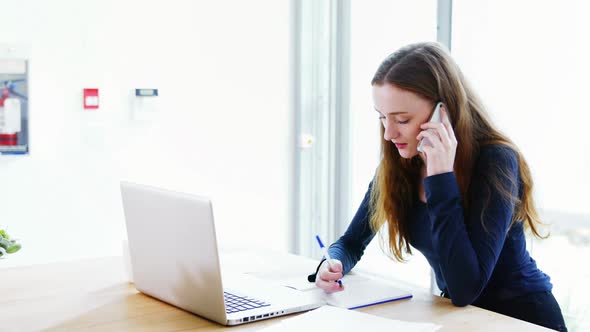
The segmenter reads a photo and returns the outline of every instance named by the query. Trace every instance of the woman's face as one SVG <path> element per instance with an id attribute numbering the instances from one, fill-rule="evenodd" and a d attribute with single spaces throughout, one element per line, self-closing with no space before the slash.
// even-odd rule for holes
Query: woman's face
<path id="1" fill-rule="evenodd" d="M 427 122 L 433 110 L 434 106 L 432 102 L 412 92 L 401 89 L 389 83 L 381 85 L 373 85 L 373 93 L 374 107 L 377 111 L 384 127 L 384 139 L 395 144 L 401 157 L 408 159 L 418 155 L 417 147 L 418 143 L 417 137 L 421 130 L 420 125 Z"/>

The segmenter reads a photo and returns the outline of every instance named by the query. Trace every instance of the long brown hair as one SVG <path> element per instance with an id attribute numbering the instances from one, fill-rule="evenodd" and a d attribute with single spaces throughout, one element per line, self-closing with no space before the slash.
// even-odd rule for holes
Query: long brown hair
<path id="1" fill-rule="evenodd" d="M 519 176 L 522 188 L 521 197 L 515 197 L 505 186 L 507 174 L 502 174 L 502 170 L 487 180 L 491 188 L 516 204 L 511 225 L 523 221 L 526 229 L 530 229 L 535 236 L 541 237 L 538 228 L 540 221 L 533 200 L 533 180 L 528 166 L 522 154 L 511 140 L 494 127 L 481 102 L 467 82 L 456 64 L 442 45 L 432 42 L 407 45 L 386 58 L 379 67 L 372 80 L 371 85 L 390 84 L 415 93 L 435 104 L 439 100 L 445 104 L 457 141 L 457 147 L 454 165 L 454 171 L 463 200 L 464 209 L 469 209 L 468 192 L 474 165 L 481 147 L 487 145 L 503 145 L 513 150 L 518 159 Z M 381 125 L 381 160 L 375 177 L 371 194 L 370 224 L 373 231 L 378 232 L 386 222 L 389 234 L 388 247 L 395 260 L 403 261 L 403 252 L 411 253 L 409 242 L 409 212 L 419 197 L 420 171 L 423 165 L 422 159 L 418 156 L 408 159 L 402 158 L 394 147 L 393 143 L 384 139 L 384 129 Z"/>

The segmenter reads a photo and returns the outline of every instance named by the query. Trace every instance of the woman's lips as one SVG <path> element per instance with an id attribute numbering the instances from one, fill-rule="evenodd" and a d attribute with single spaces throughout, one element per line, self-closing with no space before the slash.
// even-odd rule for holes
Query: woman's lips
<path id="1" fill-rule="evenodd" d="M 407 143 L 395 143 L 396 148 L 401 149 L 403 149 L 407 147 Z"/>

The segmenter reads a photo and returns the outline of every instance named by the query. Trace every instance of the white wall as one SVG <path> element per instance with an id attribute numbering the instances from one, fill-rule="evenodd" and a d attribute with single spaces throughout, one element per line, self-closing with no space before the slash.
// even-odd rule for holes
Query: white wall
<path id="1" fill-rule="evenodd" d="M 224 1 L 126 1 L 104 0 L 68 1 L 0 0 L 1 43 L 17 43 L 30 47 L 30 156 L 0 156 L 0 224 L 8 225 L 9 232 L 22 239 L 23 250 L 0 262 L 0 266 L 46 262 L 73 258 L 120 254 L 125 229 L 118 185 L 120 178 L 213 197 L 221 246 L 250 244 L 281 250 L 287 249 L 288 227 L 291 116 L 289 103 L 290 17 L 288 0 Z M 159 89 L 156 114 L 148 121 L 133 121 L 129 119 L 132 102 L 131 90 L 143 87 Z M 100 110 L 82 111 L 82 88 L 100 88 Z"/>

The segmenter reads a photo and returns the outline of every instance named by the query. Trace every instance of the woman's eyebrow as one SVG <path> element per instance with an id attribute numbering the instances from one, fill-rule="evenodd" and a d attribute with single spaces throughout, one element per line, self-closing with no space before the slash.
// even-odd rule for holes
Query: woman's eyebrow
<path id="1" fill-rule="evenodd" d="M 387 114 L 397 115 L 402 114 L 406 114 L 409 112 L 405 112 L 405 111 L 403 112 L 391 112 Z M 375 111 L 376 111 L 381 114 L 384 114 L 376 108 L 374 106 Z"/>

